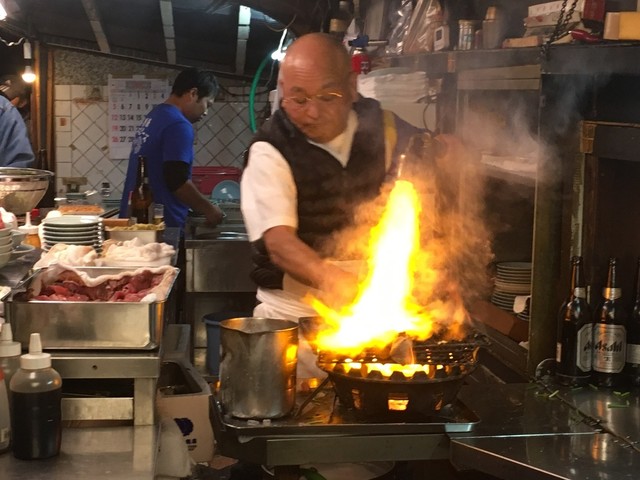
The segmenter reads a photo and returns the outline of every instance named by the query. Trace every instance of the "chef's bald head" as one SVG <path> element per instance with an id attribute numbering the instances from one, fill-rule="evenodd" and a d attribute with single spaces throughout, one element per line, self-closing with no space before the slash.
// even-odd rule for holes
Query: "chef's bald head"
<path id="1" fill-rule="evenodd" d="M 318 72 L 331 72 L 337 76 L 344 77 L 351 71 L 351 62 L 349 54 L 343 45 L 334 37 L 325 33 L 311 33 L 300 37 L 287 48 L 285 57 L 282 62 L 281 67 L 281 73 L 286 76 L 288 71 L 311 67 Z"/>

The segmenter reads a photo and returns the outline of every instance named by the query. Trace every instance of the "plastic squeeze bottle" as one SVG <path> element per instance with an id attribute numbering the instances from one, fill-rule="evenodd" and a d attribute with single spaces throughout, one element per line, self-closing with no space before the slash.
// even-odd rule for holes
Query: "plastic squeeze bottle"
<path id="1" fill-rule="evenodd" d="M 13 341 L 11 324 L 5 323 L 1 325 L 0 334 L 0 366 L 3 372 L 6 386 L 8 392 L 11 379 L 20 366 L 21 345 L 18 341 Z"/>
<path id="2" fill-rule="evenodd" d="M 41 248 L 41 244 L 40 239 L 38 233 L 38 226 L 31 224 L 31 212 L 26 213 L 25 225 L 19 226 L 18 230 L 26 234 L 26 236 L 22 243 L 25 244 L 34 246 L 36 248 Z"/>
<path id="3" fill-rule="evenodd" d="M 0 370 L 0 453 L 8 450 L 10 443 L 10 417 L 8 399 L 6 385 L 4 379 L 4 375 L 2 370 Z"/>
<path id="4" fill-rule="evenodd" d="M 51 366 L 51 355 L 43 352 L 39 333 L 32 333 L 30 337 L 29 353 L 21 356 L 20 361 L 20 367 L 11 380 L 10 384 L 12 445 L 14 456 L 24 460 L 49 458 L 59 454 L 61 439 L 61 403 L 62 395 L 61 391 L 62 381 L 60 375 Z"/>

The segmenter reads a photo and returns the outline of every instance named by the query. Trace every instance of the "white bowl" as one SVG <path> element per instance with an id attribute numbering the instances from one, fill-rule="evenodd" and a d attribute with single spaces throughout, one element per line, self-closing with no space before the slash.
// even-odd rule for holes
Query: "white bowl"
<path id="1" fill-rule="evenodd" d="M 3 238 L 11 235 L 12 233 L 12 227 L 10 226 L 8 227 L 7 227 L 0 229 L 0 238 Z"/>
<path id="2" fill-rule="evenodd" d="M 9 236 L 5 237 L 0 237 L 0 247 L 10 245 L 12 246 L 13 244 L 13 240 L 12 236 Z"/>
<path id="3" fill-rule="evenodd" d="M 22 242 L 26 236 L 26 233 L 13 229 L 11 233 L 12 243 L 14 248 L 15 248 L 22 244 Z"/>
<path id="4" fill-rule="evenodd" d="M 14 248 L 12 243 L 9 243 L 5 245 L 0 245 L 0 254 L 5 254 L 3 253 L 11 252 L 13 249 Z"/>

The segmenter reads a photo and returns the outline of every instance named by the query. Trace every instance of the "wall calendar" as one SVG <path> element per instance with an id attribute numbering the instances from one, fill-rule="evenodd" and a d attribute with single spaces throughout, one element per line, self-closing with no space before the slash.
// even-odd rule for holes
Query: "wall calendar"
<path id="1" fill-rule="evenodd" d="M 142 76 L 134 76 L 130 78 L 114 78 L 109 74 L 108 86 L 109 84 L 108 129 L 110 159 L 128 159 L 130 154 L 134 136 L 137 128 L 142 122 L 147 113 L 155 106 L 163 102 L 168 96 L 170 92 L 170 87 L 167 79 L 149 79 Z"/>

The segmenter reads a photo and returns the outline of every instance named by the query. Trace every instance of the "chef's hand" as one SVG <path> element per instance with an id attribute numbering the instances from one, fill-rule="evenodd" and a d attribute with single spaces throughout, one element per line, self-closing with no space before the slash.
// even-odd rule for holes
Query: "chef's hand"
<path id="1" fill-rule="evenodd" d="M 358 276 L 352 273 L 346 271 L 330 263 L 326 263 L 324 269 L 322 282 L 319 287 L 321 292 L 320 299 L 328 306 L 336 310 L 338 310 L 353 303 L 358 293 Z"/>
<path id="2" fill-rule="evenodd" d="M 224 212 L 216 205 L 210 204 L 211 208 L 208 208 L 204 213 L 207 225 L 211 227 L 214 227 L 220 224 L 223 220 L 225 216 Z"/>

